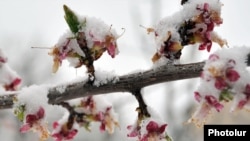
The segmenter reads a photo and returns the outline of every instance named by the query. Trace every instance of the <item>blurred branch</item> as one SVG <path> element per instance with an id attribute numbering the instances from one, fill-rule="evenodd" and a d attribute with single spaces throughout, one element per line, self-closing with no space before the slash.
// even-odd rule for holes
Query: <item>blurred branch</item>
<path id="1" fill-rule="evenodd" d="M 181 5 L 185 4 L 188 0 L 181 0 Z"/>
<path id="2" fill-rule="evenodd" d="M 16 98 L 16 95 L 18 94 L 10 94 L 8 95 L 1 95 L 0 98 L 0 109 L 5 109 L 12 108 L 13 104 L 13 102 Z"/>
<path id="3" fill-rule="evenodd" d="M 104 94 L 118 92 L 132 92 L 139 89 L 152 85 L 172 81 L 186 79 L 198 77 L 204 65 L 204 62 L 197 63 L 177 65 L 166 65 L 153 69 L 142 72 L 133 73 L 121 76 L 118 77 L 118 81 L 115 83 L 113 79 L 104 84 L 99 86 L 92 85 L 84 81 L 75 83 L 65 86 L 64 85 L 65 89 L 62 93 L 59 88 L 63 86 L 54 87 L 49 89 L 48 97 L 49 101 L 48 100 L 49 104 L 57 104 L 64 101 L 82 97 L 93 95 Z M 13 99 L 16 95 L 5 95 L 0 97 L 0 109 L 7 108 L 11 108 L 13 104 Z"/>

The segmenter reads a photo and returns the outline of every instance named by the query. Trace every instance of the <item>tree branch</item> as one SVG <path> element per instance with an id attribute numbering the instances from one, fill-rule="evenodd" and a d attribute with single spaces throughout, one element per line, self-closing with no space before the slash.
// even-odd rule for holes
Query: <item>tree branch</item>
<path id="1" fill-rule="evenodd" d="M 198 77 L 204 65 L 204 62 L 200 62 L 198 63 L 187 64 L 177 65 L 165 65 L 158 68 L 149 70 L 142 72 L 133 73 L 125 75 L 118 77 L 118 81 L 114 82 L 114 80 L 110 80 L 105 84 L 98 86 L 92 85 L 86 82 L 86 80 L 65 86 L 65 91 L 61 92 L 60 86 L 54 87 L 49 89 L 48 98 L 49 99 L 48 104 L 58 104 L 64 101 L 82 97 L 93 95 L 104 94 L 116 92 L 130 92 L 152 85 L 170 81 L 186 79 Z M 8 95 L 0 96 L 0 109 L 7 108 L 11 108 L 13 104 L 13 99 L 15 95 Z"/>
<path id="2" fill-rule="evenodd" d="M 117 92 L 129 92 L 140 89 L 147 86 L 170 81 L 185 79 L 197 77 L 199 76 L 202 69 L 204 65 L 204 61 L 199 63 L 188 64 L 182 65 L 168 65 L 162 66 L 156 69 L 152 69 L 147 71 L 134 73 L 126 75 L 120 76 L 118 81 L 116 83 L 112 80 L 100 86 L 91 85 L 85 82 L 80 82 L 73 84 L 69 85 L 66 87 L 64 92 L 62 94 L 56 87 L 49 90 L 48 99 L 49 97 L 49 102 L 50 104 L 54 104 L 59 103 L 63 101 L 72 99 L 82 97 L 93 95 L 110 93 Z"/>
<path id="3" fill-rule="evenodd" d="M 15 98 L 16 100 L 16 95 L 18 94 L 11 94 L 7 95 L 1 95 L 0 98 L 0 109 L 5 109 L 12 108 Z"/>

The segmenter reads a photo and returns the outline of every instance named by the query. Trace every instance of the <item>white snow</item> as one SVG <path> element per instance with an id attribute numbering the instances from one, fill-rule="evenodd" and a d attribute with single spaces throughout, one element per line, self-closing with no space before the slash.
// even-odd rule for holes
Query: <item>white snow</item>
<path id="1" fill-rule="evenodd" d="M 212 55 L 216 55 L 218 56 L 218 60 L 212 60 L 214 59 L 207 60 L 205 65 L 203 69 L 203 77 L 200 81 L 200 84 L 198 88 L 198 91 L 201 95 L 203 97 L 206 95 L 212 95 L 218 99 L 220 95 L 222 90 L 217 89 L 215 86 L 215 78 L 211 72 L 211 68 L 215 68 L 218 73 L 221 73 L 221 76 L 225 75 L 227 69 L 229 68 L 235 70 L 239 75 L 239 79 L 236 81 L 232 82 L 226 79 L 225 81 L 229 87 L 229 90 L 234 96 L 232 108 L 231 107 L 232 111 L 236 108 L 240 100 L 242 100 L 246 99 L 246 95 L 244 94 L 246 87 L 247 84 L 250 84 L 250 73 L 247 69 L 247 65 L 246 62 L 247 56 L 250 52 L 250 47 L 242 46 L 240 47 L 224 48 L 220 50 L 214 52 Z"/>
<path id="2" fill-rule="evenodd" d="M 20 91 L 20 92 L 17 96 L 18 101 L 15 104 L 15 106 L 24 105 L 22 104 L 26 105 L 26 113 L 30 113 L 34 114 L 38 111 L 40 107 L 44 107 L 42 108 L 48 107 L 49 104 L 48 103 L 47 92 L 48 94 L 48 86 L 46 85 L 32 85 L 28 87 L 23 87 Z"/>
<path id="3" fill-rule="evenodd" d="M 116 75 L 114 71 L 108 72 L 110 71 L 104 71 L 99 69 L 95 71 L 95 78 L 94 85 L 98 87 L 101 85 L 105 84 L 111 81 L 114 83 L 118 81 L 119 81 L 119 79 L 117 75 Z"/>
<path id="4" fill-rule="evenodd" d="M 79 16 L 79 20 L 81 23 L 86 22 L 86 26 L 83 27 L 80 31 L 80 32 L 84 32 L 87 40 L 88 47 L 91 48 L 92 48 L 94 40 L 95 41 L 97 41 L 104 42 L 107 35 L 111 35 L 115 37 L 119 37 L 118 36 L 115 30 L 113 29 L 111 24 L 109 25 L 105 23 L 105 22 L 98 18 L 94 17 L 83 16 Z"/>

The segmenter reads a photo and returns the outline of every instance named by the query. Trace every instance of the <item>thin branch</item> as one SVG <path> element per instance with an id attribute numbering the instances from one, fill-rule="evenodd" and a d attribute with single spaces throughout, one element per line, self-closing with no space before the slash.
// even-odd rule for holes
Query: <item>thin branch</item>
<path id="1" fill-rule="evenodd" d="M 140 90 L 136 90 L 131 92 L 132 94 L 133 95 L 134 95 L 138 102 L 139 106 L 137 109 L 138 115 L 138 120 L 141 121 L 146 117 L 150 117 L 151 116 L 147 109 L 147 106 L 142 96 L 141 90 L 139 89 Z"/>
<path id="2" fill-rule="evenodd" d="M 187 64 L 177 65 L 165 65 L 158 68 L 149 70 L 142 72 L 133 73 L 125 75 L 118 77 L 118 81 L 110 80 L 105 84 L 98 86 L 92 85 L 83 80 L 82 82 L 79 82 L 65 86 L 64 92 L 61 92 L 61 89 L 58 89 L 59 86 L 51 88 L 50 89 L 48 94 L 49 104 L 58 104 L 61 102 L 77 98 L 94 95 L 111 93 L 118 92 L 131 92 L 148 86 L 170 81 L 186 79 L 198 77 L 204 65 L 204 62 L 200 62 L 198 63 Z M 0 96 L 0 108 L 11 108 L 13 104 L 13 95 L 8 96 Z"/>

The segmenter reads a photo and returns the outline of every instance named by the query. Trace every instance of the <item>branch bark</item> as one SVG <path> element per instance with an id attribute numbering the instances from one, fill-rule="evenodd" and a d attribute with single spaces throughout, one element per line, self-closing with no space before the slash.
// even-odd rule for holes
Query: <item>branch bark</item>
<path id="1" fill-rule="evenodd" d="M 64 92 L 62 94 L 56 87 L 49 90 L 48 98 L 50 104 L 54 104 L 59 103 L 63 101 L 72 99 L 82 97 L 93 95 L 104 94 L 116 92 L 131 92 L 138 89 L 144 88 L 144 87 L 160 83 L 177 80 L 192 78 L 198 77 L 200 74 L 204 65 L 204 62 L 200 62 L 198 63 L 187 64 L 181 65 L 168 65 L 162 66 L 156 69 L 152 69 L 147 71 L 134 73 L 122 76 L 120 76 L 118 81 L 116 83 L 112 80 L 100 86 L 91 85 L 85 82 L 85 81 L 69 85 L 66 87 Z"/>
<path id="2" fill-rule="evenodd" d="M 54 87 L 49 89 L 48 98 L 49 99 L 48 104 L 58 104 L 61 102 L 73 99 L 93 95 L 104 94 L 118 92 L 131 92 L 148 86 L 171 81 L 186 79 L 198 77 L 204 65 L 204 62 L 200 62 L 198 63 L 187 64 L 175 65 L 166 65 L 153 69 L 142 72 L 133 73 L 121 76 L 118 77 L 118 81 L 114 82 L 114 80 L 110 80 L 105 84 L 98 86 L 92 85 L 86 82 L 86 80 L 65 86 L 65 90 L 63 92 L 59 89 L 61 86 Z M 0 109 L 7 108 L 11 108 L 13 104 L 13 98 L 15 97 L 15 93 L 14 95 L 10 95 L 0 96 Z"/>

